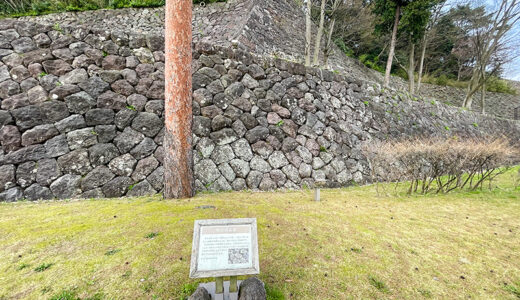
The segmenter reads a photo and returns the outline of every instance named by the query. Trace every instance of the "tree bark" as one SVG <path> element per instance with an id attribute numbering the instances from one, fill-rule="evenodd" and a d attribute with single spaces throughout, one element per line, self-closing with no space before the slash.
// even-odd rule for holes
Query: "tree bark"
<path id="1" fill-rule="evenodd" d="M 324 66 L 327 67 L 328 59 L 332 50 L 332 35 L 334 30 L 336 18 L 333 18 L 330 25 L 328 35 L 327 41 L 326 48 L 324 52 Z"/>
<path id="2" fill-rule="evenodd" d="M 192 0 L 167 0 L 165 11 L 165 120 L 164 152 L 165 150 L 164 167 L 165 171 L 164 178 L 164 197 L 168 199 L 190 197 L 194 196 L 194 181 L 192 147 L 192 76 L 191 72 L 192 52 L 191 46 L 192 38 Z"/>
<path id="3" fill-rule="evenodd" d="M 388 56 L 384 80 L 384 87 L 388 89 L 390 81 L 390 76 L 392 65 L 395 50 L 395 46 L 397 37 L 397 31 L 399 22 L 400 12 L 400 7 L 401 6 L 397 5 L 392 34 L 389 52 L 389 56 Z"/>
<path id="4" fill-rule="evenodd" d="M 310 66 L 311 62 L 311 47 L 312 39 L 311 22 L 312 24 L 311 18 L 312 0 L 307 0 L 306 17 L 305 21 L 306 23 L 305 45 L 305 64 L 306 66 Z"/>
<path id="5" fill-rule="evenodd" d="M 319 55 L 322 35 L 323 35 L 324 28 L 325 12 L 325 8 L 326 0 L 322 0 L 321 5 L 320 17 L 320 21 L 318 30 L 315 42 L 314 54 L 313 59 L 313 65 L 315 66 L 319 65 Z"/>
<path id="6" fill-rule="evenodd" d="M 421 87 L 422 81 L 422 77 L 424 64 L 425 54 L 427 46 L 427 43 L 426 32 L 425 35 L 423 39 L 422 49 L 421 54 L 419 66 L 418 77 L 417 91 L 419 91 Z"/>
<path id="7" fill-rule="evenodd" d="M 415 91 L 415 80 L 414 76 L 415 66 L 415 60 L 414 56 L 415 48 L 415 44 L 411 41 L 410 40 L 411 44 L 410 46 L 409 61 L 408 69 L 409 85 L 409 91 L 412 95 Z"/>
<path id="8" fill-rule="evenodd" d="M 485 105 L 486 89 L 486 83 L 484 82 L 482 86 L 481 93 L 481 113 L 484 114 L 486 113 L 485 109 Z"/>

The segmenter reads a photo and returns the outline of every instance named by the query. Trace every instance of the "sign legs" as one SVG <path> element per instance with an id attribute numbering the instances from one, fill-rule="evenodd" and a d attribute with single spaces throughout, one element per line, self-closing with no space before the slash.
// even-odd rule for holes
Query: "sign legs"
<path id="1" fill-rule="evenodd" d="M 216 280 L 216 288 L 215 293 L 218 294 L 223 294 L 224 292 L 224 287 L 223 282 L 224 284 L 224 278 L 222 277 L 217 277 Z"/>
<path id="2" fill-rule="evenodd" d="M 237 276 L 231 276 L 230 278 L 230 282 L 229 291 L 230 293 L 234 293 L 238 291 L 237 282 Z"/>

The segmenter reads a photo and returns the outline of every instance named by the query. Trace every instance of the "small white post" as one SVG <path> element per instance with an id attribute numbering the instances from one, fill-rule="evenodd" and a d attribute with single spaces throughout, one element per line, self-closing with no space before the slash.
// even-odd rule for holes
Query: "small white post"
<path id="1" fill-rule="evenodd" d="M 315 191 L 315 195 L 314 199 L 315 198 L 314 200 L 318 202 L 320 201 L 320 188 L 318 187 L 316 187 Z"/>

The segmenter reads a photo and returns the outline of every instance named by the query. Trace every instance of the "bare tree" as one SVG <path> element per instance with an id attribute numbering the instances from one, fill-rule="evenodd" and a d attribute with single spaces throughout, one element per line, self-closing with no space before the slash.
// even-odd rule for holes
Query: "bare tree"
<path id="1" fill-rule="evenodd" d="M 425 56 L 426 54 L 426 50 L 430 41 L 430 37 L 438 33 L 435 29 L 437 23 L 442 16 L 444 7 L 445 7 L 446 1 L 441 1 L 436 5 L 435 5 L 433 9 L 432 16 L 429 21 L 424 35 L 422 40 L 422 44 L 421 55 L 419 61 L 418 79 L 417 86 L 417 91 L 419 91 L 421 87 Z"/>
<path id="2" fill-rule="evenodd" d="M 321 0 L 320 13 L 320 20 L 317 34 L 315 42 L 315 45 L 313 59 L 313 65 L 317 66 L 318 64 L 319 66 L 319 56 L 321 41 L 324 30 L 325 14 L 325 10 L 326 0 Z"/>
<path id="3" fill-rule="evenodd" d="M 312 0 L 306 0 L 305 19 L 306 25 L 305 46 L 305 64 L 306 66 L 310 66 L 311 62 L 311 54 L 312 32 L 312 22 L 311 18 L 312 4 Z"/>
<path id="4" fill-rule="evenodd" d="M 471 108 L 474 94 L 484 85 L 488 77 L 484 74 L 494 74 L 499 68 L 496 63 L 489 71 L 489 65 L 493 57 L 505 49 L 510 41 L 508 34 L 512 27 L 520 21 L 520 0 L 495 0 L 496 10 L 491 13 L 491 22 L 484 24 L 478 24 L 474 30 L 473 45 L 477 55 L 471 78 L 469 82 L 467 92 L 463 106 L 467 108 Z"/>
<path id="5" fill-rule="evenodd" d="M 389 87 L 391 71 L 392 67 L 395 50 L 395 46 L 397 38 L 397 32 L 400 18 L 401 10 L 401 5 L 400 5 L 396 2 L 395 14 L 394 21 L 391 38 L 390 43 L 390 48 L 385 71 L 384 82 L 383 86 L 387 88 Z"/>
<path id="6" fill-rule="evenodd" d="M 324 51 L 324 65 L 326 68 L 328 61 L 328 59 L 332 50 L 332 38 L 335 28 L 336 20 L 336 16 L 338 9 L 341 6 L 339 5 L 345 1 L 343 0 L 333 0 L 333 3 L 331 8 L 329 25 L 328 28 L 327 40 Z"/>
<path id="7" fill-rule="evenodd" d="M 192 52 L 191 48 L 192 36 L 192 0 L 167 0 L 165 12 L 165 57 L 166 61 L 165 68 L 165 125 L 164 148 L 165 152 L 164 165 L 165 172 L 164 179 L 164 198 L 170 198 L 192 197 L 194 193 L 192 142 L 192 82 L 191 75 Z"/>

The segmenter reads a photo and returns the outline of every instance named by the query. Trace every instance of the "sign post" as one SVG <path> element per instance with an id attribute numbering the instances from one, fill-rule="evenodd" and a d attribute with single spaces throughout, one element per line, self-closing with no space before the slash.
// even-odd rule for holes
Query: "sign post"
<path id="1" fill-rule="evenodd" d="M 231 299 L 236 298 L 238 290 L 237 276 L 242 275 L 255 275 L 260 273 L 258 251 L 257 226 L 256 219 L 252 218 L 245 219 L 230 219 L 196 220 L 194 226 L 193 242 L 190 271 L 190 278 L 203 278 L 214 277 L 216 278 L 214 287 L 215 299 Z M 212 290 L 212 286 L 206 286 L 211 295 Z M 229 282 L 224 282 L 224 277 L 230 277 Z M 228 286 L 228 294 L 224 295 L 226 286 Z"/>

